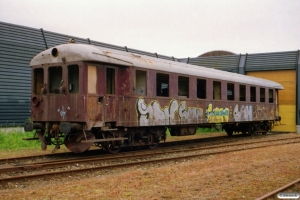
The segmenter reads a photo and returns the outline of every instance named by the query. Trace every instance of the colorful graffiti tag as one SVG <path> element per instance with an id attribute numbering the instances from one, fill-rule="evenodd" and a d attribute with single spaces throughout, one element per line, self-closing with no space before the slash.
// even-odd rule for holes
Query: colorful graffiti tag
<path id="1" fill-rule="evenodd" d="M 136 109 L 138 120 L 140 126 L 166 125 L 183 124 L 194 124 L 206 122 L 211 123 L 219 123 L 233 121 L 239 122 L 240 121 L 251 121 L 254 119 L 256 120 L 262 118 L 273 117 L 275 113 L 274 107 L 270 108 L 270 113 L 267 108 L 263 105 L 256 105 L 253 109 L 253 105 L 240 105 L 236 104 L 233 109 L 232 106 L 220 108 L 221 107 L 213 107 L 213 103 L 209 103 L 206 109 L 205 117 L 202 108 L 192 107 L 188 107 L 186 101 L 180 101 L 173 99 L 168 103 L 168 105 L 162 108 L 159 102 L 155 100 L 152 101 L 147 105 L 143 97 L 139 97 L 136 102 Z"/>
<path id="2" fill-rule="evenodd" d="M 229 109 L 227 108 L 221 108 L 217 107 L 213 108 L 212 104 L 210 104 L 207 106 L 206 113 L 207 121 L 211 123 L 214 122 L 214 123 L 223 122 L 228 122 L 229 120 Z"/>
<path id="3" fill-rule="evenodd" d="M 179 102 L 174 99 L 170 101 L 168 105 L 163 108 L 160 105 L 158 101 L 154 100 L 150 104 L 146 104 L 143 97 L 139 97 L 136 102 L 136 109 L 138 117 L 139 124 L 140 126 L 159 125 L 170 125 L 180 123 L 180 124 L 195 123 L 203 117 L 203 108 L 187 107 L 186 105 L 186 101 Z"/>

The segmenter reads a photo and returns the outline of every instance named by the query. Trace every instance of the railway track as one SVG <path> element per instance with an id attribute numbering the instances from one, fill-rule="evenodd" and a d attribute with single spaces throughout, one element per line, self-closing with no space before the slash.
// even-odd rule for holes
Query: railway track
<path id="1" fill-rule="evenodd" d="M 79 154 L 71 152 L 49 154 L 39 155 L 35 155 L 18 157 L 4 158 L 0 159 L 0 165 L 11 164 L 29 163 L 38 162 L 46 160 L 54 160 L 59 159 L 76 158 L 94 156 L 105 156 L 108 154 L 100 149 L 94 150 L 96 149 Z M 180 146 L 193 145 L 193 144 L 198 145 L 201 143 L 202 146 L 213 145 L 223 144 L 242 141 L 249 140 L 250 135 L 245 135 L 237 134 L 239 135 L 234 135 L 230 137 L 226 136 L 219 136 L 204 138 L 189 139 L 187 140 L 170 141 L 163 143 L 159 143 L 158 149 L 175 146 L 180 148 Z M 271 138 L 282 135 L 282 133 L 271 133 L 273 134 L 262 135 L 258 135 L 252 138 L 254 139 L 266 139 Z M 126 147 L 124 151 L 127 151 Z"/>
<path id="2" fill-rule="evenodd" d="M 300 178 L 298 179 L 293 181 L 283 186 L 256 199 L 257 200 L 275 199 L 299 199 L 300 197 Z"/>
<path id="3" fill-rule="evenodd" d="M 300 143 L 300 137 L 294 137 L 290 138 L 280 138 L 257 141 L 237 142 L 232 143 L 207 146 L 206 147 L 198 146 L 202 143 L 190 145 L 183 147 L 167 147 L 155 150 L 147 151 L 127 152 L 115 155 L 93 156 L 85 158 L 75 159 L 76 158 L 68 159 L 63 159 L 51 161 L 47 161 L 24 164 L 6 165 L 0 165 L 0 172 L 1 176 L 0 181 L 2 188 L 9 187 L 10 184 L 23 184 L 28 181 L 36 179 L 44 180 L 48 180 L 52 178 L 60 178 L 66 176 L 74 176 L 77 174 L 88 174 L 102 170 L 110 170 L 116 168 L 121 168 L 139 165 L 151 165 L 155 163 L 175 162 L 179 160 L 184 160 L 199 157 L 244 150 L 248 149 L 261 148 L 271 146 L 295 143 Z"/>

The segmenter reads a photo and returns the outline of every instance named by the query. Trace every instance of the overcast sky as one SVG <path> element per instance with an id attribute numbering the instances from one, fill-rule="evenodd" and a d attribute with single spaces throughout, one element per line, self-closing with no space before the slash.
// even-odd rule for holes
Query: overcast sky
<path id="1" fill-rule="evenodd" d="M 0 0 L 0 21 L 35 28 L 42 28 L 48 31 L 80 37 L 111 44 L 133 48 L 178 58 L 189 57 L 195 57 L 207 52 L 215 50 L 225 50 L 240 54 L 288 51 L 294 51 L 300 49 L 300 0 L 170 0 L 43 0 Z"/>

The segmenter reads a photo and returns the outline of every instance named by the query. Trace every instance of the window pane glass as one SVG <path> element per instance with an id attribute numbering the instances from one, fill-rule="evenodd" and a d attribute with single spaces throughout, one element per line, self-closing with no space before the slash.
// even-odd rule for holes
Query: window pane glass
<path id="1" fill-rule="evenodd" d="M 227 99 L 230 100 L 234 100 L 234 84 L 230 83 L 227 83 Z"/>
<path id="2" fill-rule="evenodd" d="M 240 101 L 246 101 L 246 86 L 244 85 L 240 85 L 239 87 Z"/>
<path id="3" fill-rule="evenodd" d="M 197 79 L 197 98 L 204 99 L 206 99 L 206 80 L 202 79 Z"/>
<path id="4" fill-rule="evenodd" d="M 146 95 L 147 87 L 146 71 L 144 71 L 136 70 L 136 95 Z"/>
<path id="5" fill-rule="evenodd" d="M 221 82 L 213 81 L 213 99 L 216 100 L 221 100 Z"/>
<path id="6" fill-rule="evenodd" d="M 34 69 L 34 93 L 37 94 L 41 94 L 41 90 L 44 84 L 44 70 L 41 68 L 36 68 L 38 69 Z"/>
<path id="7" fill-rule="evenodd" d="M 57 93 L 57 94 L 59 93 L 59 89 L 62 83 L 62 67 L 49 67 L 48 71 L 49 77 L 49 93 Z"/>
<path id="8" fill-rule="evenodd" d="M 250 90 L 250 101 L 252 102 L 256 102 L 256 87 L 252 87 L 251 85 Z"/>
<path id="9" fill-rule="evenodd" d="M 265 88 L 260 88 L 260 102 L 265 102 Z"/>
<path id="10" fill-rule="evenodd" d="M 115 94 L 115 69 L 111 68 L 107 68 L 106 71 L 106 93 L 109 94 Z"/>
<path id="11" fill-rule="evenodd" d="M 189 79 L 188 77 L 178 76 L 178 96 L 183 96 L 188 98 L 189 96 Z"/>
<path id="12" fill-rule="evenodd" d="M 68 68 L 68 92 L 71 93 L 77 93 L 79 90 L 79 66 L 77 65 L 69 65 Z"/>
<path id="13" fill-rule="evenodd" d="M 169 75 L 167 74 L 163 74 L 157 73 L 156 80 L 156 86 L 157 92 L 157 96 L 163 96 L 168 97 L 169 95 Z"/>
<path id="14" fill-rule="evenodd" d="M 274 101 L 274 100 L 273 97 L 274 99 L 273 94 L 273 89 L 269 89 L 269 103 L 273 103 Z"/>

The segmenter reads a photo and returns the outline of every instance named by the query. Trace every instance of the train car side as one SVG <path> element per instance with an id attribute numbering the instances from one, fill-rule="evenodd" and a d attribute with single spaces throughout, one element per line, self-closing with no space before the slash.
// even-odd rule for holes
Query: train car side
<path id="1" fill-rule="evenodd" d="M 230 136 L 234 132 L 251 133 L 265 133 L 273 128 L 275 122 L 280 119 L 278 112 L 277 99 L 277 91 L 284 88 L 279 84 L 271 81 L 180 63 L 97 47 L 91 45 L 73 44 L 64 44 L 47 50 L 37 55 L 31 62 L 32 72 L 32 97 L 31 114 L 32 122 L 25 122 L 25 131 L 31 131 L 35 129 L 44 149 L 51 144 L 56 144 L 56 149 L 63 143 L 73 152 L 83 152 L 94 144 L 111 152 L 115 153 L 125 146 L 147 145 L 151 148 L 155 148 L 159 142 L 166 140 L 166 131 L 168 127 L 172 136 L 194 135 L 198 127 L 217 126 L 223 128 Z"/>

